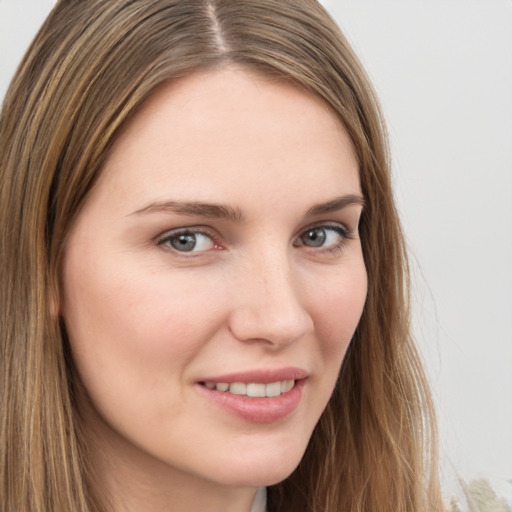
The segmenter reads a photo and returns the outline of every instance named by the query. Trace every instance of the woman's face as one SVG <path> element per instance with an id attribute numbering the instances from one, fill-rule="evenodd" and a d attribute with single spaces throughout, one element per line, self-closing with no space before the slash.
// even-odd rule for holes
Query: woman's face
<path id="1" fill-rule="evenodd" d="M 344 128 L 318 99 L 294 86 L 233 67 L 195 74 L 160 88 L 131 120 L 113 148 L 100 177 L 70 233 L 64 258 L 62 313 L 69 336 L 73 357 L 87 397 L 79 404 L 85 424 L 116 471 L 144 463 L 146 475 L 154 468 L 173 474 L 230 486 L 257 486 L 275 483 L 287 477 L 299 463 L 313 430 L 332 393 L 346 351 L 361 314 L 368 289 L 358 230 L 362 199 L 355 153 Z"/>

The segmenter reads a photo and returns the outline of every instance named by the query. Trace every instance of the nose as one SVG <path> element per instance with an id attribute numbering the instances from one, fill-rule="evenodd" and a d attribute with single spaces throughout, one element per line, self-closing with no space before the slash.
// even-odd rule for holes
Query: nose
<path id="1" fill-rule="evenodd" d="M 240 268 L 234 280 L 237 284 L 229 321 L 231 333 L 238 339 L 247 342 L 261 342 L 274 349 L 279 349 L 299 340 L 313 331 L 314 323 L 311 315 L 303 301 L 305 295 L 298 270 L 293 268 L 286 256 L 282 254 L 279 258 L 269 251 L 266 255 L 259 253 L 259 257 Z"/>

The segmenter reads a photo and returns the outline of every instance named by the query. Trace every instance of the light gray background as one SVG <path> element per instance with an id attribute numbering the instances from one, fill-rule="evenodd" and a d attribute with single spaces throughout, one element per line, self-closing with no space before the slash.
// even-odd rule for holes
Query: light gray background
<path id="1" fill-rule="evenodd" d="M 512 500 L 512 0 L 324 0 L 364 63 L 380 96 L 390 132 L 398 201 L 412 255 L 414 323 L 419 343 L 425 358 L 438 405 L 443 459 L 443 478 L 446 497 L 457 493 L 456 479 L 488 478 L 498 493 Z M 54 2 L 50 0 L 0 0 L 0 99 L 4 95 L 10 79 L 29 42 Z"/>

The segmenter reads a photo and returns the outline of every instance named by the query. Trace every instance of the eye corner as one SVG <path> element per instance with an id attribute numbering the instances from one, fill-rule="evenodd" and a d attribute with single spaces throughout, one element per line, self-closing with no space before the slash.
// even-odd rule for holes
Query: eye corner
<path id="1" fill-rule="evenodd" d="M 320 253 L 324 252 L 331 253 L 336 253 L 342 250 L 348 241 L 357 239 L 356 234 L 343 223 L 324 222 L 319 224 L 312 225 L 302 230 L 296 237 L 292 246 L 299 248 L 305 248 L 311 252 Z"/>
<path id="2" fill-rule="evenodd" d="M 167 231 L 155 239 L 156 245 L 173 254 L 180 257 L 196 257 L 210 253 L 214 251 L 220 251 L 225 249 L 218 239 L 218 236 L 209 230 L 203 227 L 183 227 Z"/>

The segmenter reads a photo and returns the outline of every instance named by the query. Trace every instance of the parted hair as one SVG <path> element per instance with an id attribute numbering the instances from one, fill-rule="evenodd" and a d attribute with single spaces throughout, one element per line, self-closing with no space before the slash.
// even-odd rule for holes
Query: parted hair
<path id="1" fill-rule="evenodd" d="M 358 158 L 361 185 L 366 204 L 361 221 L 360 233 L 368 279 L 368 293 L 363 315 L 347 352 L 334 393 L 315 430 L 300 465 L 286 480 L 268 489 L 269 512 L 417 512 L 441 510 L 437 474 L 435 423 L 428 387 L 410 331 L 408 301 L 408 270 L 403 237 L 393 198 L 385 128 L 376 97 L 364 71 L 342 33 L 321 5 L 313 0 L 59 0 L 38 33 L 20 65 L 3 102 L 0 118 L 0 471 L 0 511 L 5 512 L 106 512 L 88 453 L 76 407 L 76 377 L 66 336 L 58 314 L 61 260 L 68 233 L 96 181 L 103 164 L 122 127 L 159 85 L 197 71 L 235 65 L 293 83 L 320 98 L 335 114 L 349 134 Z"/>

